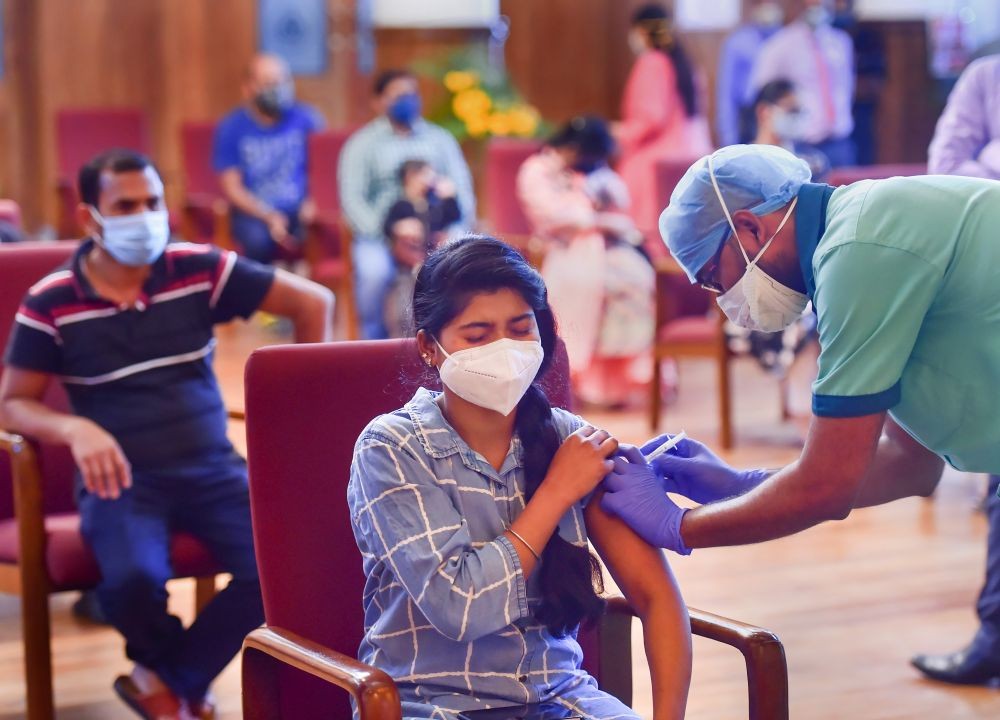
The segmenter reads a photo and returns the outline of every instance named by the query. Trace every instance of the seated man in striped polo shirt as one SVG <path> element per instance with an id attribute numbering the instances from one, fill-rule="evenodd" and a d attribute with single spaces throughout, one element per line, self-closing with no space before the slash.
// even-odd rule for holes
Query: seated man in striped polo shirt
<path id="1" fill-rule="evenodd" d="M 69 262 L 34 285 L 18 312 L 5 357 L 7 368 L 0 386 L 0 426 L 47 441 L 69 445 L 78 468 L 78 493 L 83 535 L 97 558 L 103 580 L 97 592 L 103 612 L 124 637 L 135 671 L 115 681 L 115 691 L 142 717 L 164 719 L 214 716 L 213 704 L 206 699 L 210 683 L 239 650 L 244 635 L 262 622 L 262 607 L 252 541 L 245 461 L 236 454 L 226 435 L 227 416 L 213 369 L 214 325 L 261 310 L 292 319 L 297 342 L 327 341 L 331 324 L 332 297 L 326 289 L 282 270 L 275 270 L 206 245 L 170 244 L 161 177 L 147 157 L 118 149 L 98 156 L 80 170 L 78 219 L 89 235 Z M 198 536 L 234 580 L 209 603 L 189 629 L 168 613 L 165 583 L 171 576 L 168 536 L 177 528 Z M 41 402 L 47 386 L 55 376 L 68 391 L 74 414 L 55 412 Z"/>

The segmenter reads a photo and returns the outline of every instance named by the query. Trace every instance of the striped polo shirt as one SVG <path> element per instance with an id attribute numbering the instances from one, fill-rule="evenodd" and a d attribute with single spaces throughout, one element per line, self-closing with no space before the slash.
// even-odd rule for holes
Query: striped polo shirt
<path id="1" fill-rule="evenodd" d="M 13 367 L 55 375 L 63 382 L 75 414 L 91 419 L 115 437 L 135 471 L 183 467 L 227 456 L 234 451 L 226 435 L 226 413 L 212 365 L 215 343 L 213 326 L 238 316 L 249 317 L 259 306 L 274 280 L 272 269 L 210 246 L 180 243 L 169 244 L 161 257 L 156 261 L 135 305 L 119 306 L 98 295 L 82 271 L 83 260 L 94 246 L 93 240 L 85 240 L 68 263 L 32 286 L 18 310 L 6 351 L 5 363 Z"/>

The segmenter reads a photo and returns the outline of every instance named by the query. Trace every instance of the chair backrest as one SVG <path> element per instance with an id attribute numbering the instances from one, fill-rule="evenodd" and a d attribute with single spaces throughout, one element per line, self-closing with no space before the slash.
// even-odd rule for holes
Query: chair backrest
<path id="1" fill-rule="evenodd" d="M 669 201 L 674 189 L 686 172 L 697 159 L 693 158 L 672 158 L 659 161 L 655 167 L 654 180 L 659 206 L 663 208 L 669 205 Z M 663 258 L 670 255 L 658 231 L 647 237 L 645 246 L 651 257 L 656 258 Z"/>
<path id="2" fill-rule="evenodd" d="M 80 167 L 98 153 L 111 148 L 124 147 L 148 154 L 151 146 L 146 113 L 140 108 L 65 108 L 58 111 L 56 117 L 56 136 L 58 173 L 61 178 L 72 180 L 76 177 Z"/>
<path id="3" fill-rule="evenodd" d="M 900 176 L 917 176 L 927 174 L 927 164 L 915 163 L 913 164 L 890 164 L 863 166 L 840 167 L 831 169 L 827 183 L 834 186 L 842 186 L 869 179 L 884 179 Z"/>
<path id="4" fill-rule="evenodd" d="M 8 340 L 15 315 L 22 299 L 32 285 L 68 259 L 77 246 L 75 242 L 61 241 L 57 242 L 26 242 L 0 245 L 0 339 Z M 45 486 L 43 495 L 46 513 L 71 511 L 74 506 L 72 492 L 74 464 L 67 448 L 42 444 L 39 457 Z M 5 456 L 0 456 L 0 520 L 13 517 L 12 488 L 10 466 Z M 61 383 L 53 380 L 48 390 L 45 403 L 56 409 L 66 411 L 69 405 Z M 4 370 L 0 354 L 0 378 Z"/>
<path id="5" fill-rule="evenodd" d="M 8 223 L 16 228 L 21 229 L 22 225 L 22 219 L 20 207 L 16 201 L 9 199 L 0 199 L 0 221 Z"/>
<path id="6" fill-rule="evenodd" d="M 529 235 L 532 230 L 517 195 L 516 183 L 518 171 L 526 159 L 540 150 L 543 145 L 539 141 L 507 138 L 493 138 L 487 144 L 486 157 L 485 180 L 487 215 L 494 232 L 501 236 L 508 235 Z"/>
<path id="7" fill-rule="evenodd" d="M 255 351 L 247 363 L 245 384 L 250 491 L 255 542 L 267 624 L 288 630 L 355 658 L 363 632 L 362 596 L 364 579 L 345 497 L 354 445 L 362 430 L 376 416 L 399 408 L 410 398 L 426 373 L 411 339 L 268 347 Z M 281 677 L 282 718 L 350 718 L 350 710 L 344 695 L 298 673 L 288 672 Z M 562 346 L 547 376 L 546 390 L 553 403 L 566 407 L 570 400 L 566 351 Z"/>
<path id="8" fill-rule="evenodd" d="M 181 127 L 182 162 L 184 177 L 184 188 L 186 196 L 203 195 L 213 199 L 223 197 L 217 174 L 212 167 L 212 154 L 216 122 L 184 122 Z"/>
<path id="9" fill-rule="evenodd" d="M 337 129 L 313 133 L 308 139 L 308 175 L 309 191 L 317 206 L 317 210 L 321 215 L 333 217 L 339 215 L 341 209 L 337 176 L 339 158 L 342 148 L 352 133 L 352 129 Z"/>

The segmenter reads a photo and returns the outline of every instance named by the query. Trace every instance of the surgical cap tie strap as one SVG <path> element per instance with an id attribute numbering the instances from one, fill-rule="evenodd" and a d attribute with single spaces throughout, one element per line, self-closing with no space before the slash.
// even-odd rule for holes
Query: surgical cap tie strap
<path id="1" fill-rule="evenodd" d="M 707 161 L 710 177 L 713 187 L 728 223 L 736 239 L 748 269 L 757 264 L 760 258 L 781 231 L 791 216 L 797 204 L 798 196 L 794 198 L 789 208 L 772 236 L 764 245 L 752 261 L 750 259 L 739 238 L 735 224 L 728 208 L 725 202 L 714 171 L 713 156 L 709 154 Z"/>

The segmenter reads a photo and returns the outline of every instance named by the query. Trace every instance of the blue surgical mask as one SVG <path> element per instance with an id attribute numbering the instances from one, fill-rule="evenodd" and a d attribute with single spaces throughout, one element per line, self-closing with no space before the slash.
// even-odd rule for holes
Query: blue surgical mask
<path id="1" fill-rule="evenodd" d="M 146 211 L 128 215 L 104 217 L 91 206 L 90 211 L 92 218 L 101 225 L 102 231 L 98 242 L 117 262 L 134 268 L 152 264 L 162 255 L 169 239 L 169 226 L 168 215 L 165 210 Z"/>
<path id="2" fill-rule="evenodd" d="M 801 139 L 803 132 L 803 117 L 800 112 L 790 111 L 780 107 L 776 107 L 773 112 L 772 120 L 774 133 L 782 140 L 788 142 L 794 142 Z"/>
<path id="3" fill-rule="evenodd" d="M 803 14 L 803 18 L 807 24 L 814 28 L 816 28 L 830 25 L 833 18 L 832 12 L 823 5 L 808 7 Z"/>
<path id="4" fill-rule="evenodd" d="M 419 93 L 407 93 L 396 98 L 388 108 L 387 113 L 388 117 L 394 122 L 402 126 L 410 127 L 421 114 L 421 99 Z"/>

